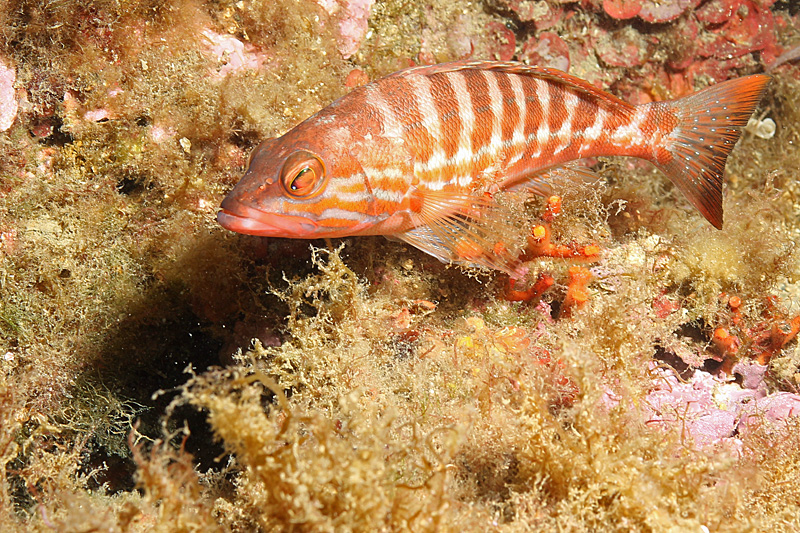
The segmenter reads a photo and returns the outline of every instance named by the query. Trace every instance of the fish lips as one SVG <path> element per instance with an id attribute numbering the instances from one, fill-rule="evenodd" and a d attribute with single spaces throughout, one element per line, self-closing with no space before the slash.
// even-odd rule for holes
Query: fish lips
<path id="1" fill-rule="evenodd" d="M 259 236 L 293 238 L 306 238 L 312 236 L 316 232 L 317 224 L 307 218 L 283 214 L 264 212 L 241 204 L 226 198 L 221 205 L 221 209 L 217 214 L 217 221 L 223 228 L 239 233 Z"/>

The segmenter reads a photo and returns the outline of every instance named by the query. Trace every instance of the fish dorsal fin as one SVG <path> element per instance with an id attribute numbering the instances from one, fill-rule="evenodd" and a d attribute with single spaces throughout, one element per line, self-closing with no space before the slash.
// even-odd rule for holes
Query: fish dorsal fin
<path id="1" fill-rule="evenodd" d="M 565 86 L 594 100 L 603 107 L 609 107 L 622 111 L 633 112 L 634 106 L 617 97 L 598 88 L 582 79 L 557 69 L 542 67 L 511 61 L 456 61 L 453 62 L 413 67 L 394 73 L 387 77 L 401 76 L 411 73 L 426 75 L 471 70 L 494 71 L 533 77 Z"/>
<path id="2" fill-rule="evenodd" d="M 510 223 L 511 215 L 490 196 L 477 193 L 464 193 L 449 191 L 432 191 L 424 190 L 413 193 L 418 196 L 412 202 L 421 202 L 422 206 L 416 217 L 417 226 L 394 236 L 445 262 L 496 269 L 513 274 L 520 247 L 515 242 L 515 233 L 519 233 Z"/>

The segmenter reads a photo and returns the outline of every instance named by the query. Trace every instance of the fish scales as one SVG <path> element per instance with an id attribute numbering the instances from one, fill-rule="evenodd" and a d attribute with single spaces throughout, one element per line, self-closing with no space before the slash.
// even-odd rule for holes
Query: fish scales
<path id="1" fill-rule="evenodd" d="M 257 235 L 309 238 L 381 234 L 402 239 L 443 260 L 475 264 L 511 271 L 514 258 L 498 255 L 502 238 L 480 222 L 504 209 L 491 199 L 493 192 L 523 188 L 542 195 L 563 184 L 564 176 L 585 180 L 589 172 L 576 170 L 574 161 L 602 155 L 632 156 L 648 160 L 662 170 L 714 226 L 722 227 L 722 176 L 726 159 L 770 78 L 760 74 L 726 82 L 678 100 L 635 106 L 561 71 L 507 62 L 458 62 L 406 69 L 356 89 L 278 138 L 265 141 L 254 150 L 246 174 L 224 201 L 217 220 L 228 229 Z M 460 252 L 480 250 L 466 257 Z"/>
<path id="2" fill-rule="evenodd" d="M 471 177 L 490 165 L 500 151 L 512 149 L 521 154 L 527 144 L 530 154 L 541 153 L 543 149 L 537 138 L 544 137 L 544 143 L 559 140 L 549 133 L 555 131 L 564 123 L 565 110 L 562 97 L 554 84 L 544 84 L 543 88 L 551 94 L 544 100 L 554 109 L 545 113 L 527 113 L 520 110 L 511 91 L 510 77 L 518 79 L 522 76 L 482 71 L 455 72 L 454 77 L 462 77 L 471 111 L 468 120 L 461 119 L 466 108 L 459 106 L 455 92 L 448 77 L 440 72 L 429 76 L 413 75 L 376 84 L 374 90 L 381 93 L 380 104 L 371 104 L 379 109 L 385 131 L 390 134 L 400 131 L 416 155 L 416 172 L 422 183 L 436 189 L 451 184 L 464 173 Z M 512 144 L 513 134 L 522 116 L 529 116 L 532 127 L 538 136 Z M 536 101 L 536 86 L 530 89 L 530 100 Z M 540 128 L 544 117 L 548 117 L 548 128 Z M 538 166 L 538 161 L 528 158 L 527 165 Z M 462 132 L 465 123 L 468 130 Z M 460 149 L 461 157 L 457 158 Z"/>
<path id="3" fill-rule="evenodd" d="M 554 81 L 504 72 L 467 70 L 453 73 L 416 74 L 374 83 L 374 91 L 382 93 L 378 110 L 388 106 L 392 113 L 380 112 L 384 122 L 398 127 L 386 127 L 387 132 L 402 131 L 402 135 L 416 155 L 415 171 L 422 186 L 435 190 L 469 184 L 502 156 L 505 160 L 520 163 L 514 174 L 524 174 L 531 169 L 547 168 L 567 161 L 624 150 L 640 156 L 646 148 L 648 136 L 659 126 L 655 116 L 633 112 L 633 106 L 621 102 L 609 112 L 595 99 Z M 453 87 L 454 78 L 463 78 L 459 84 L 472 109 L 468 116 Z M 605 114 L 592 138 L 582 134 L 591 127 L 599 113 Z M 518 95 L 513 88 L 513 83 L 519 84 Z M 521 124 L 522 134 L 515 136 Z M 670 130 L 665 121 L 665 132 Z"/>

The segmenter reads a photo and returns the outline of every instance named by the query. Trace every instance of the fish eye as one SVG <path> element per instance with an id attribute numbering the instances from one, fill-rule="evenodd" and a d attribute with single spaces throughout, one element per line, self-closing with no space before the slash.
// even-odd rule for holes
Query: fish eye
<path id="1" fill-rule="evenodd" d="M 281 171 L 281 182 L 287 194 L 292 197 L 300 199 L 309 199 L 323 192 L 326 175 L 324 166 L 320 158 L 313 153 L 303 150 L 299 150 L 288 157 Z"/>

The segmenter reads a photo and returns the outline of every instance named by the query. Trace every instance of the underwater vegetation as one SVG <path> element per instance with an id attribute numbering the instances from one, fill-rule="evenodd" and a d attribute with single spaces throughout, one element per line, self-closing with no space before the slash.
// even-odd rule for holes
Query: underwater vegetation
<path id="1" fill-rule="evenodd" d="M 800 15 L 794 2 L 762 0 L 456 0 L 82 1 L 7 0 L 0 10 L 0 531 L 759 531 L 800 530 L 800 175 L 800 64 Z M 287 130 L 356 87 L 406 66 L 458 60 L 517 60 L 562 69 L 634 104 L 676 98 L 726 80 L 769 70 L 774 79 L 727 163 L 723 229 L 714 229 L 653 167 L 626 159 L 600 158 L 589 162 L 604 182 L 565 188 L 550 198 L 509 196 L 503 199 L 529 229 L 526 278 L 451 267 L 405 244 L 374 237 L 308 241 L 234 235 L 215 223 L 219 203 L 241 177 L 254 146 Z"/>

